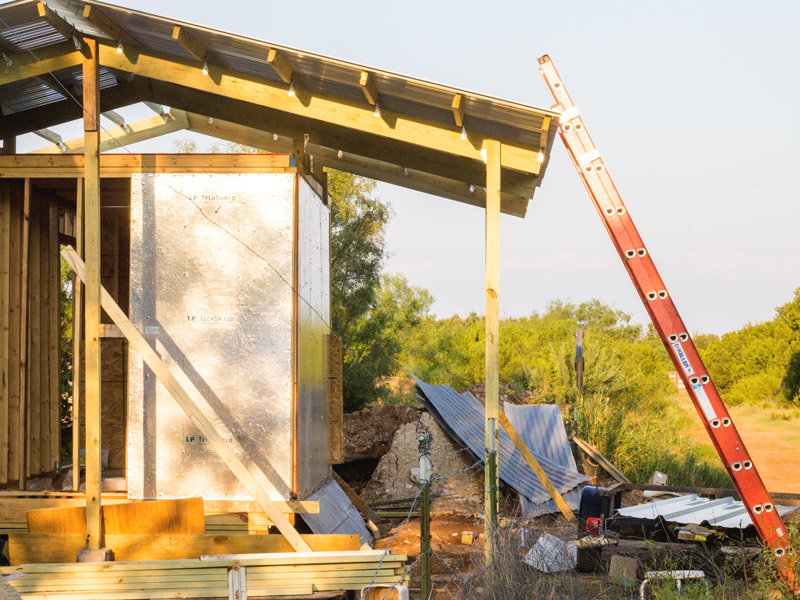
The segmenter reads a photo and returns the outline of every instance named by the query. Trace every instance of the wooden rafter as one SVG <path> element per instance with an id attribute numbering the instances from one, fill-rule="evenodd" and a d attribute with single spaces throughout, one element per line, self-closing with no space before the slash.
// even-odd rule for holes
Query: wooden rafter
<path id="1" fill-rule="evenodd" d="M 468 140 L 462 139 L 459 128 L 444 128 L 440 124 L 420 119 L 413 119 L 406 115 L 383 110 L 381 119 L 375 119 L 373 110 L 351 105 L 340 99 L 320 94 L 311 95 L 304 103 L 287 96 L 285 89 L 268 80 L 226 69 L 223 76 L 216 81 L 199 73 L 191 63 L 173 56 L 149 51 L 140 53 L 134 62 L 123 54 L 117 54 L 114 48 L 104 45 L 101 49 L 101 62 L 104 66 L 132 72 L 152 79 L 175 83 L 196 91 L 202 91 L 274 109 L 288 114 L 315 120 L 330 126 L 338 126 L 349 130 L 434 150 L 471 160 L 483 166 L 482 150 L 487 140 L 475 134 Z M 538 175 L 541 166 L 536 159 L 538 151 L 509 144 L 503 154 L 503 167 Z"/>
<path id="2" fill-rule="evenodd" d="M 270 48 L 268 52 L 267 61 L 273 69 L 286 84 L 292 84 L 293 71 L 281 54 L 275 48 Z"/>
<path id="3" fill-rule="evenodd" d="M 27 51 L 17 53 L 9 56 L 10 66 L 4 61 L 0 63 L 0 85 L 11 83 L 29 78 L 41 76 L 64 69 L 80 65 L 83 57 L 80 52 L 76 51 L 72 40 L 36 50 L 36 57 Z"/>
<path id="4" fill-rule="evenodd" d="M 461 182 L 410 169 L 373 159 L 348 153 L 340 153 L 336 150 L 313 143 L 308 143 L 304 152 L 312 158 L 315 167 L 322 166 L 353 173 L 357 175 L 480 207 L 485 207 L 485 188 L 477 186 L 470 186 Z M 210 124 L 208 117 L 188 113 L 189 129 L 193 131 L 228 141 L 242 144 L 270 152 L 293 152 L 293 139 L 220 119 L 215 119 Z M 525 216 L 528 200 L 522 197 L 504 193 L 501 198 L 501 209 L 503 213 L 521 217 Z"/>
<path id="5" fill-rule="evenodd" d="M 206 61 L 207 57 L 207 49 L 184 27 L 177 25 L 173 27 L 172 38 L 178 42 L 184 49 L 198 61 L 202 63 Z"/>
<path id="6" fill-rule="evenodd" d="M 138 41 L 129 33 L 125 30 L 103 11 L 97 7 L 92 5 L 84 5 L 83 17 L 88 20 L 98 29 L 103 32 L 106 38 L 115 42 L 115 43 L 124 42 L 138 45 Z"/>
<path id="7" fill-rule="evenodd" d="M 378 101 L 378 92 L 374 77 L 368 71 L 361 71 L 360 78 L 360 86 L 368 102 L 372 105 L 376 105 Z"/>
<path id="8" fill-rule="evenodd" d="M 420 146 L 410 147 L 406 144 L 385 138 L 379 139 L 357 131 L 332 126 L 238 100 L 221 98 L 214 94 L 189 90 L 177 85 L 154 81 L 150 81 L 154 99 L 169 106 L 180 108 L 188 112 L 224 120 L 293 139 L 302 139 L 305 133 L 316 129 L 317 135 L 312 136 L 315 141 L 333 149 L 362 156 L 368 156 L 374 159 L 443 177 L 478 187 L 485 187 L 485 165 L 459 156 L 448 155 Z M 536 175 L 505 169 L 503 181 L 503 192 L 513 196 L 531 198 L 538 180 Z"/>
<path id="9" fill-rule="evenodd" d="M 5 135 L 21 135 L 81 118 L 83 111 L 82 107 L 72 97 L 67 99 L 0 117 L 0 130 Z M 102 101 L 104 110 L 112 110 L 124 107 L 149 98 L 150 90 L 147 80 L 138 78 L 131 82 L 121 83 L 103 90 Z"/>
<path id="10" fill-rule="evenodd" d="M 451 107 L 453 112 L 455 123 L 457 127 L 464 127 L 464 119 L 465 113 L 464 100 L 462 94 L 455 94 L 452 101 Z"/>
<path id="11" fill-rule="evenodd" d="M 139 142 L 155 138 L 188 128 L 188 120 L 185 111 L 174 109 L 167 115 L 169 120 L 165 123 L 160 115 L 145 119 L 129 124 L 130 133 L 110 133 L 105 131 L 101 132 L 99 151 L 103 152 L 116 149 Z M 62 152 L 75 153 L 83 152 L 84 144 L 84 138 L 82 137 L 64 142 L 65 148 Z M 31 154 L 49 154 L 56 153 L 56 149 L 52 147 L 47 147 L 31 152 Z"/>
<path id="12" fill-rule="evenodd" d="M 55 29 L 68 40 L 85 56 L 89 56 L 85 45 L 77 35 L 74 26 L 67 21 L 50 8 L 43 2 L 38 2 L 37 7 L 38 15 L 49 23 Z"/>

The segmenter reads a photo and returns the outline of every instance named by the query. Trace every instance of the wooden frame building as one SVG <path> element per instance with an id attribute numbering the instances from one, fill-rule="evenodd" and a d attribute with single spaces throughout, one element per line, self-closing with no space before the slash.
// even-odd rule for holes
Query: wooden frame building
<path id="1" fill-rule="evenodd" d="M 298 172 L 324 190 L 326 169 L 337 169 L 476 206 L 486 211 L 486 448 L 496 448 L 498 413 L 499 257 L 500 213 L 522 217 L 546 170 L 558 122 L 557 113 L 103 3 L 83 0 L 18 0 L 0 6 L 4 29 L 0 30 L 0 140 L 0 364 L 0 487 L 23 489 L 25 477 L 50 470 L 59 459 L 58 338 L 59 244 L 74 244 L 83 286 L 84 318 L 75 328 L 86 338 L 80 356 L 85 384 L 79 408 L 86 435 L 76 441 L 86 452 L 86 493 L 72 495 L 85 501 L 89 549 L 103 548 L 100 477 L 101 442 L 123 430 L 108 399 L 126 396 L 124 369 L 109 366 L 127 342 L 144 355 L 149 353 L 126 321 L 129 268 L 125 258 L 129 242 L 125 198 L 130 196 L 126 181 L 134 172 L 250 172 L 277 168 Z M 273 155 L 131 155 L 124 146 L 184 129 L 278 153 Z M 308 549 L 276 504 L 223 445 L 215 448 L 251 493 L 256 504 L 282 532 L 295 550 Z M 16 154 L 16 137 L 34 131 L 53 145 L 28 155 Z M 194 424 L 202 421 L 190 397 L 163 372 L 165 384 Z M 154 117 L 128 125 L 115 110 L 142 102 L 154 110 Z M 64 141 L 49 128 L 83 118 L 84 138 Z M 495 483 L 487 478 L 487 522 L 496 523 Z M 158 374 L 158 357 L 144 356 L 149 367 Z M 116 123 L 110 130 L 100 127 L 100 114 Z M 101 297 L 101 282 L 114 304 Z M 112 467 L 121 465 L 119 456 L 111 456 Z"/>

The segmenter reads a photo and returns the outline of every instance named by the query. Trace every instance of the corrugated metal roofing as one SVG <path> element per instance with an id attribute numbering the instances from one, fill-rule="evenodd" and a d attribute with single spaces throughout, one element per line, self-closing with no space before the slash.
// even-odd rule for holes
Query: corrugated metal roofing
<path id="1" fill-rule="evenodd" d="M 104 3 L 78 0 L 48 0 L 47 5 L 74 27 L 77 33 L 103 38 L 108 36 L 82 15 L 85 5 L 96 6 L 146 49 L 183 58 L 192 58 L 171 36 L 174 25 L 185 27 L 208 50 L 209 60 L 238 71 L 276 81 L 281 80 L 265 60 L 269 47 L 281 50 L 284 57 L 300 80 L 309 90 L 360 101 L 364 99 L 359 83 L 361 70 L 367 70 L 374 76 L 381 98 L 390 110 L 451 125 L 453 120 L 451 105 L 454 94 L 461 94 L 465 103 L 467 128 L 538 149 L 544 118 L 557 116 L 550 110 L 492 97 L 304 51 Z M 37 15 L 35 0 L 21 0 L 0 6 L 0 45 L 11 51 L 34 50 L 65 41 L 65 37 Z M 547 151 L 551 146 L 557 129 L 555 117 L 547 133 Z M 41 104 L 52 101 L 42 95 Z"/>
<path id="2" fill-rule="evenodd" d="M 430 385 L 415 377 L 420 394 L 420 401 L 436 419 L 460 444 L 469 449 L 476 458 L 482 459 L 484 454 L 484 407 L 471 393 L 460 394 L 447 385 Z M 572 463 L 565 457 L 563 447 L 558 443 L 552 446 L 539 438 L 549 436 L 550 427 L 557 428 L 558 424 L 551 413 L 543 412 L 545 418 L 540 420 L 535 417 L 535 410 L 521 415 L 518 411 L 514 416 L 518 423 L 536 424 L 519 432 L 557 489 L 563 494 L 576 490 L 589 479 L 579 473 Z M 499 444 L 499 475 L 502 481 L 531 503 L 526 512 L 530 517 L 559 511 L 546 491 L 501 426 Z M 580 498 L 576 493 L 564 498 L 575 509 Z"/>
<path id="3" fill-rule="evenodd" d="M 566 471 L 578 473 L 576 463 L 569 443 L 559 407 L 555 405 L 516 405 L 505 402 L 504 412 L 512 425 L 535 456 L 545 457 Z M 558 507 L 552 499 L 538 506 L 523 497 L 523 509 L 525 514 L 547 514 L 559 512 Z M 561 495 L 573 511 L 579 508 L 582 486 L 579 486 Z"/>
<path id="4" fill-rule="evenodd" d="M 366 543 L 372 544 L 373 536 L 365 525 L 363 519 L 340 486 L 332 477 L 327 477 L 305 500 L 320 501 L 320 512 L 316 514 L 301 514 L 302 518 L 315 534 L 358 534 L 362 545 Z"/>
<path id="5" fill-rule="evenodd" d="M 683 524 L 702 524 L 706 523 L 711 526 L 734 529 L 743 529 L 752 525 L 752 520 L 743 503 L 730 497 L 711 499 L 692 494 L 619 509 L 617 514 L 627 517 L 647 519 L 654 519 L 660 516 L 666 521 Z M 775 506 L 776 510 L 782 517 L 798 507 Z"/>

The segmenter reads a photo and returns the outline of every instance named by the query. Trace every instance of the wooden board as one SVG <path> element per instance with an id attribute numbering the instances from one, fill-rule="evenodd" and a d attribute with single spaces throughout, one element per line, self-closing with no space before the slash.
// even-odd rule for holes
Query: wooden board
<path id="1" fill-rule="evenodd" d="M 216 535 L 210 534 L 188 535 L 131 535 L 105 534 L 106 545 L 114 550 L 117 561 L 167 560 L 199 558 L 204 555 L 231 554 L 275 553 L 292 552 L 292 547 L 283 535 Z M 9 538 L 9 552 L 12 565 L 35 563 L 69 563 L 75 561 L 77 552 L 87 544 L 85 534 L 38 534 L 10 533 Z M 359 535 L 323 535 L 307 534 L 302 536 L 307 545 L 315 552 L 340 551 L 354 551 L 360 547 Z"/>
<path id="2" fill-rule="evenodd" d="M 205 533 L 203 498 L 187 498 L 189 499 L 163 500 L 125 504 L 115 504 L 103 508 L 103 518 L 106 534 L 157 534 L 161 533 L 180 534 L 201 534 Z"/>
<path id="3" fill-rule="evenodd" d="M 104 504 L 103 513 L 103 524 L 106 534 L 205 534 L 203 502 L 202 498 L 183 499 L 111 504 Z M 29 534 L 86 534 L 86 517 L 85 506 L 32 510 L 26 513 Z"/>
<path id="4" fill-rule="evenodd" d="M 9 365 L 8 376 L 9 400 L 9 411 L 8 424 L 9 430 L 8 477 L 10 481 L 19 481 L 19 456 L 21 425 L 20 418 L 20 376 L 22 372 L 20 368 L 21 336 L 20 338 L 22 300 L 21 296 L 22 276 L 22 202 L 12 202 L 11 221 L 10 262 L 10 283 L 9 294 L 10 298 L 9 343 Z"/>
<path id="5" fill-rule="evenodd" d="M 344 454 L 343 427 L 343 356 L 342 345 L 339 337 L 332 334 L 328 336 L 329 342 L 329 389 L 330 405 L 329 412 L 331 445 L 330 450 L 330 460 L 332 464 L 341 464 L 345 461 Z"/>
<path id="6" fill-rule="evenodd" d="M 629 479 L 595 447 L 579 438 L 572 436 L 571 439 L 576 445 L 580 449 L 607 471 L 614 479 L 620 483 L 632 483 Z"/>
<path id="7" fill-rule="evenodd" d="M 274 505 L 260 482 L 253 476 L 248 467 L 229 443 L 224 440 L 193 399 L 180 384 L 153 349 L 101 285 L 101 303 L 109 316 L 125 335 L 133 348 L 137 351 L 159 381 L 164 386 L 193 423 L 200 430 L 227 465 L 271 520 L 297 551 L 306 551 L 310 549 L 290 522 Z M 78 276 L 86 283 L 86 267 L 71 247 L 66 247 L 62 254 Z M 202 396 L 197 399 L 203 401 Z"/>
<path id="8" fill-rule="evenodd" d="M 8 480 L 9 454 L 9 387 L 8 382 L 10 366 L 9 361 L 10 321 L 10 270 L 11 214 L 12 210 L 10 190 L 7 185 L 0 189 L 0 484 L 6 484 Z"/>
<path id="9" fill-rule="evenodd" d="M 100 156 L 100 177 L 125 178 L 134 173 L 290 173 L 297 172 L 291 163 L 289 154 L 235 154 L 231 155 L 219 154 L 209 155 L 187 154 L 105 154 Z M 79 154 L 41 155 L 24 154 L 0 157 L 0 178 L 40 177 L 55 178 L 75 178 L 84 176 L 84 156 Z"/>

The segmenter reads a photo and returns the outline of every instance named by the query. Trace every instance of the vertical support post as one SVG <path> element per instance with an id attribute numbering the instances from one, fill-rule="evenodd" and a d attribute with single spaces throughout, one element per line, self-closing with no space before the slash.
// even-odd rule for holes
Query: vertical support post
<path id="1" fill-rule="evenodd" d="M 501 159 L 501 143 L 496 140 L 487 140 L 486 166 L 485 259 L 486 292 L 485 339 L 485 505 L 484 510 L 485 556 L 488 562 L 493 561 L 496 539 L 498 511 L 498 475 L 497 462 L 498 454 L 499 382 L 499 262 Z"/>
<path id="2" fill-rule="evenodd" d="M 80 487 L 80 428 L 81 412 L 80 408 L 81 398 L 80 387 L 83 325 L 82 321 L 83 313 L 83 284 L 77 276 L 73 276 L 74 293 L 73 316 L 73 394 L 72 417 L 72 459 L 73 471 L 72 476 L 73 490 L 77 491 Z M 78 178 L 76 193 L 76 211 L 75 228 L 76 250 L 79 257 L 83 260 L 83 219 L 84 187 L 82 178 Z"/>
<path id="3" fill-rule="evenodd" d="M 96 40 L 84 39 L 83 43 L 89 52 L 83 63 L 84 139 L 84 179 L 85 183 L 84 206 L 84 247 L 86 270 L 85 297 L 85 351 L 86 491 L 86 511 L 88 543 L 88 550 L 98 550 L 103 547 L 101 508 L 101 428 L 100 341 L 99 337 L 101 284 L 100 279 L 100 196 L 99 141 L 100 104 L 99 93 L 99 66 Z"/>
<path id="4" fill-rule="evenodd" d="M 25 178 L 24 184 L 22 235 L 21 296 L 20 323 L 20 397 L 19 424 L 20 428 L 18 457 L 19 461 L 19 490 L 25 490 L 27 469 L 28 427 L 27 385 L 28 379 L 28 278 L 30 235 L 31 189 L 30 178 Z"/>
<path id="5" fill-rule="evenodd" d="M 429 429 L 420 422 L 417 426 L 418 442 L 420 457 L 421 512 L 420 529 L 420 552 L 421 574 L 421 600 L 430 600 L 432 587 L 430 555 L 431 551 L 430 516 L 430 483 L 432 469 L 430 459 L 430 455 L 432 443 L 432 436 Z"/>

